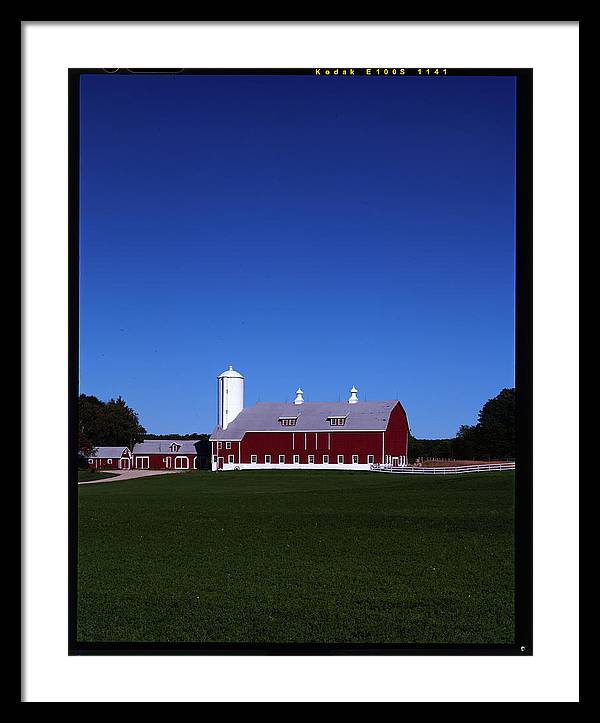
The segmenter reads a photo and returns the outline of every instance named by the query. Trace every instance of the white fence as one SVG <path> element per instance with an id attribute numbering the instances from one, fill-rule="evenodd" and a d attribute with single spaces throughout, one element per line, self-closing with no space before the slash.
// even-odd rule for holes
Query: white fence
<path id="1" fill-rule="evenodd" d="M 495 463 L 449 467 L 417 467 L 413 466 L 395 467 L 388 464 L 372 464 L 370 467 L 371 471 L 391 473 L 406 474 L 461 474 L 474 472 L 515 470 L 515 462 L 504 462 L 502 463 Z"/>

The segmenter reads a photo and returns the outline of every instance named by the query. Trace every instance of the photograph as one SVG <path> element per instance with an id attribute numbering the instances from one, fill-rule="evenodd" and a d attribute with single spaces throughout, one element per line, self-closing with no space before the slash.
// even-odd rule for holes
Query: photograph
<path id="1" fill-rule="evenodd" d="M 69 654 L 323 654 L 532 655 L 532 70 L 528 68 L 313 67 L 309 68 L 69 68 Z"/>

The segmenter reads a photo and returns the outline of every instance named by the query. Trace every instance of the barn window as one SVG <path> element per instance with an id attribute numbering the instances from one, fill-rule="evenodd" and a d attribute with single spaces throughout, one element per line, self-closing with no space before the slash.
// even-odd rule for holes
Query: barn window
<path id="1" fill-rule="evenodd" d="M 257 456 L 258 455 L 255 454 L 251 455 L 251 463 L 255 464 L 256 462 L 257 464 Z"/>
<path id="2" fill-rule="evenodd" d="M 294 426 L 296 425 L 297 417 L 280 417 L 279 420 L 281 426 Z"/>
<path id="3" fill-rule="evenodd" d="M 265 455 L 264 460 L 265 464 L 270 464 L 271 462 L 271 455 Z"/>
<path id="4" fill-rule="evenodd" d="M 234 463 L 234 455 L 228 455 L 228 463 Z"/>
<path id="5" fill-rule="evenodd" d="M 215 464 L 217 461 L 217 455 L 213 455 L 212 460 Z"/>
<path id="6" fill-rule="evenodd" d="M 222 448 L 222 442 L 217 442 L 217 448 L 220 449 Z"/>
<path id="7" fill-rule="evenodd" d="M 313 464 L 314 462 L 314 455 L 308 455 L 308 462 L 309 464 Z"/>
<path id="8" fill-rule="evenodd" d="M 330 424 L 330 426 L 344 426 L 346 419 L 345 417 L 329 417 L 327 418 Z"/>
<path id="9" fill-rule="evenodd" d="M 374 455 L 368 455 L 367 458 L 367 462 L 370 463 L 374 463 Z"/>
<path id="10" fill-rule="evenodd" d="M 299 464 L 300 460 L 300 459 L 299 455 L 293 455 L 293 463 L 295 464 Z"/>
<path id="11" fill-rule="evenodd" d="M 112 464 L 112 459 L 108 459 L 107 462 L 108 464 Z"/>
<path id="12" fill-rule="evenodd" d="M 329 462 L 329 455 L 323 455 L 323 464 L 328 464 Z"/>
<path id="13" fill-rule="evenodd" d="M 226 449 L 231 449 L 231 442 L 229 441 L 227 442 L 226 443 Z"/>
<path id="14" fill-rule="evenodd" d="M 338 464 L 343 464 L 344 462 L 344 455 L 339 455 L 338 454 L 337 459 Z"/>
<path id="15" fill-rule="evenodd" d="M 279 463 L 281 464 L 285 464 L 285 455 L 279 455 Z"/>
<path id="16" fill-rule="evenodd" d="M 356 455 L 352 455 L 352 463 L 354 464 L 358 464 L 359 460 L 359 456 L 355 454 Z"/>

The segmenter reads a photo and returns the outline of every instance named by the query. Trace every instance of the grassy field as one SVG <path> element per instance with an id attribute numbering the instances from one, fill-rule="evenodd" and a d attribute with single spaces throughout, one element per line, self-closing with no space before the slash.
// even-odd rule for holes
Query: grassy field
<path id="1" fill-rule="evenodd" d="M 114 473 L 99 472 L 94 470 L 78 470 L 78 482 L 92 481 L 118 476 Z"/>
<path id="2" fill-rule="evenodd" d="M 78 639 L 82 641 L 245 642 L 513 643 L 513 472 L 433 477 L 341 471 L 233 472 L 195 472 L 80 487 Z"/>

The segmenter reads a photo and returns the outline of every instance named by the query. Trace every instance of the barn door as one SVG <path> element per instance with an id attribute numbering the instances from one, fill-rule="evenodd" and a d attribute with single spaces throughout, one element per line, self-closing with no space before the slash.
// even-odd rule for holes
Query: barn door
<path id="1" fill-rule="evenodd" d="M 218 457 L 218 469 L 223 469 L 224 459 L 223 457 Z"/>

